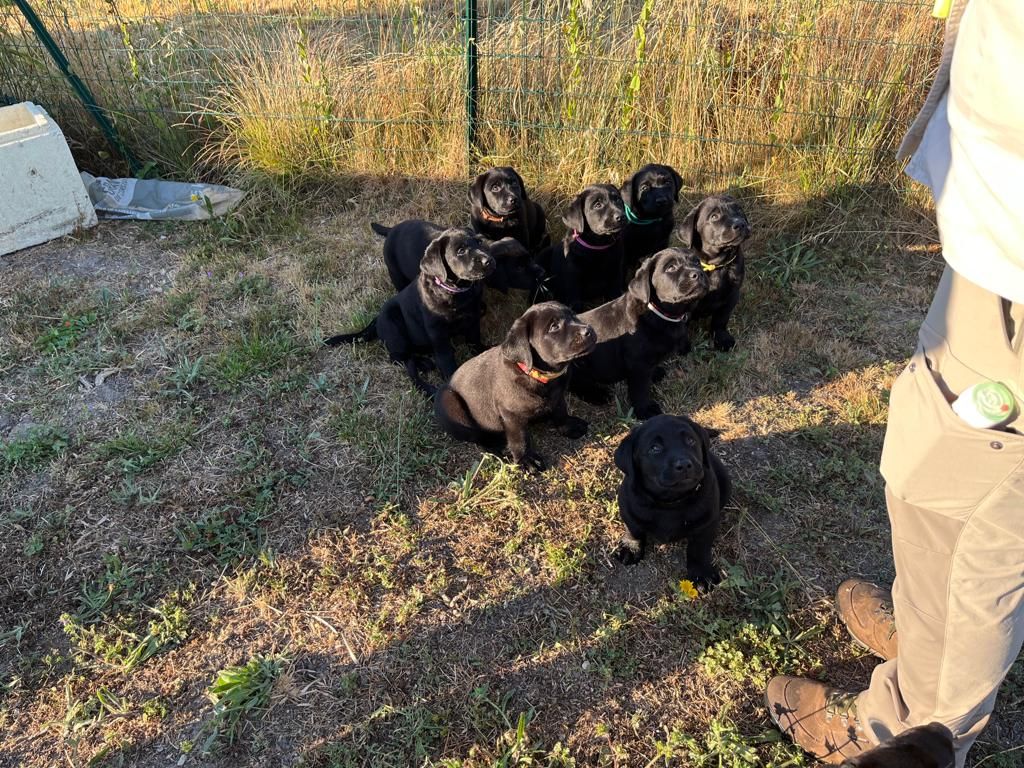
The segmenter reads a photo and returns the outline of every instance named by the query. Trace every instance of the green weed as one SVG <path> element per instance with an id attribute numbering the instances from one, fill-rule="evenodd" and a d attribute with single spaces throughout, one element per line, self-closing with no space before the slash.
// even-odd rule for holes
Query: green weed
<path id="1" fill-rule="evenodd" d="M 35 345 L 44 355 L 51 355 L 67 351 L 73 348 L 90 327 L 97 323 L 98 315 L 96 311 L 89 311 L 78 315 L 63 314 L 59 323 L 49 328 L 36 339 Z"/>
<path id="2" fill-rule="evenodd" d="M 243 666 L 228 667 L 221 671 L 208 690 L 209 697 L 213 703 L 212 731 L 203 746 L 203 752 L 208 752 L 218 740 L 223 738 L 232 745 L 241 733 L 243 719 L 259 712 L 268 706 L 272 689 L 287 660 L 281 656 L 256 656 Z"/>
<path id="3" fill-rule="evenodd" d="M 146 435 L 132 429 L 98 446 L 96 450 L 97 458 L 108 460 L 112 467 L 128 476 L 137 475 L 176 454 L 187 445 L 194 432 L 194 427 L 189 423 L 170 423 L 163 428 Z"/>
<path id="4" fill-rule="evenodd" d="M 18 469 L 25 469 L 37 466 L 57 456 L 64 455 L 70 443 L 70 435 L 61 428 L 48 425 L 33 426 L 10 441 L 0 444 L 0 470 L 9 472 Z"/>

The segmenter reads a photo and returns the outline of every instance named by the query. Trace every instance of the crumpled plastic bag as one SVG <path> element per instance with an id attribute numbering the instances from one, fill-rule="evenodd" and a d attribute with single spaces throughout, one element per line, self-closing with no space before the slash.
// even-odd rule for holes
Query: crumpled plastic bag
<path id="1" fill-rule="evenodd" d="M 220 185 L 199 183 L 186 183 L 160 180 L 114 179 L 93 176 L 82 171 L 80 175 L 98 216 L 109 219 L 172 220 L 205 220 L 225 214 L 236 206 L 245 195 L 244 191 Z"/>

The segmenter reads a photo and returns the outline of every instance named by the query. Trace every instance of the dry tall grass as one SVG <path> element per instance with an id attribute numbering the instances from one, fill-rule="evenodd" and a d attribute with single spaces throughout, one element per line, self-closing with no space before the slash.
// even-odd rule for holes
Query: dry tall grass
<path id="1" fill-rule="evenodd" d="M 773 189 L 807 193 L 838 184 L 859 183 L 889 175 L 894 138 L 919 103 L 935 57 L 940 29 L 921 3 L 891 0 L 631 0 L 622 4 L 606 0 L 481 2 L 479 163 L 514 163 L 533 182 L 557 193 L 571 192 L 587 181 L 620 175 L 639 163 L 656 160 L 672 163 L 690 179 L 721 178 L 752 183 L 771 178 Z M 467 173 L 462 4 L 428 5 L 421 0 L 326 0 L 262 3 L 245 0 L 78 0 L 72 3 L 45 0 L 38 9 L 80 73 L 118 122 L 136 153 L 190 173 L 242 169 L 287 176 L 354 174 L 459 177 Z M 0 9 L 0 73 L 11 95 L 48 103 L 72 136 L 95 145 L 97 135 L 10 7 Z"/>

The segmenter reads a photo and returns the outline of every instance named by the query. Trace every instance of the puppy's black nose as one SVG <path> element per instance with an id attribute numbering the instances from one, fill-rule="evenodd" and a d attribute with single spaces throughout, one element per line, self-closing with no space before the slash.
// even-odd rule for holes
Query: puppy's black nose
<path id="1" fill-rule="evenodd" d="M 703 271 L 693 270 L 687 270 L 685 274 L 688 281 L 693 282 L 698 281 L 701 277 Z"/>
<path id="2" fill-rule="evenodd" d="M 678 472 L 691 471 L 694 466 L 692 460 L 684 457 L 678 457 L 673 460 L 673 469 Z"/>
<path id="3" fill-rule="evenodd" d="M 624 212 L 616 212 L 613 219 L 616 223 L 620 223 L 624 221 L 625 217 Z"/>
<path id="4" fill-rule="evenodd" d="M 737 233 L 741 233 L 745 235 L 749 235 L 750 231 L 749 224 L 743 220 L 739 220 L 732 223 L 732 230 Z"/>

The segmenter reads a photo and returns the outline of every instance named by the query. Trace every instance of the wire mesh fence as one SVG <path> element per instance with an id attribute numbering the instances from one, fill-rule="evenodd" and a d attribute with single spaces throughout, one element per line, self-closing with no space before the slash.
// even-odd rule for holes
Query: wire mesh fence
<path id="1" fill-rule="evenodd" d="M 803 185 L 827 176 L 856 184 L 891 172 L 893 145 L 923 96 L 941 41 L 941 25 L 929 16 L 927 0 L 471 0 L 460 2 L 399 0 L 34 0 L 33 8 L 135 155 L 168 174 L 225 175 L 239 169 L 286 175 L 366 174 L 459 177 L 480 164 L 514 164 L 534 183 L 568 190 L 647 161 L 669 162 L 690 178 L 775 177 Z M 119 161 L 17 8 L 0 0 L 0 98 L 36 100 L 54 115 L 87 165 L 115 168 Z"/>

